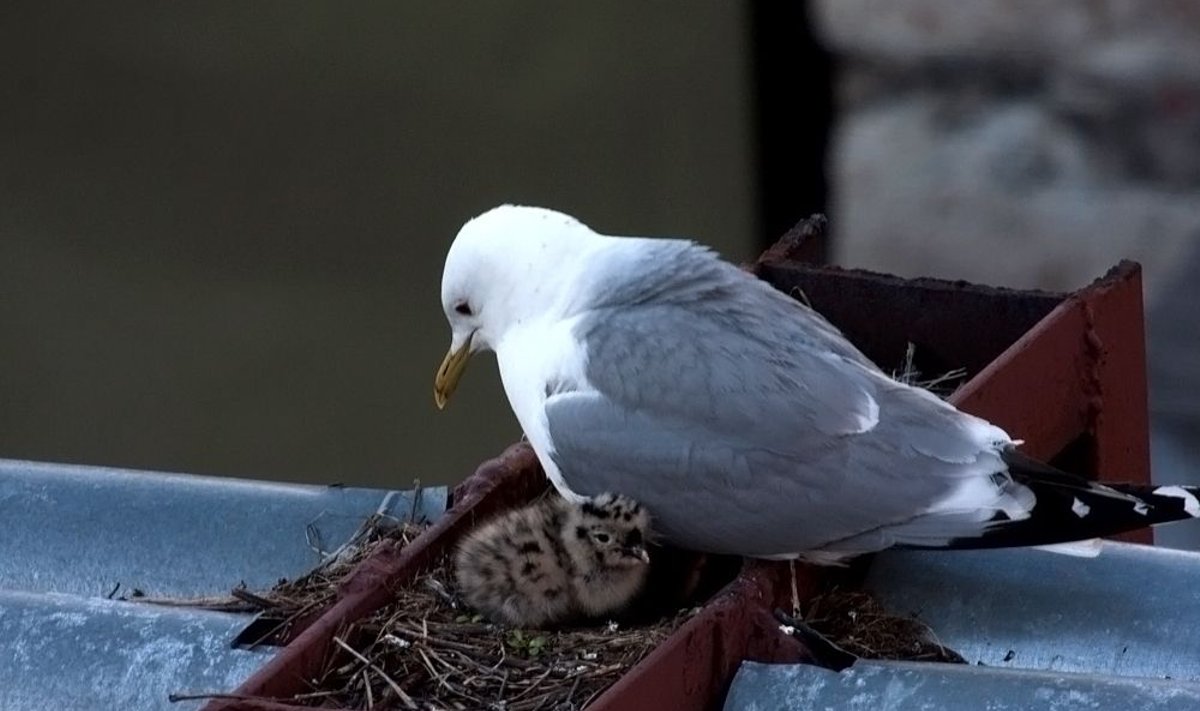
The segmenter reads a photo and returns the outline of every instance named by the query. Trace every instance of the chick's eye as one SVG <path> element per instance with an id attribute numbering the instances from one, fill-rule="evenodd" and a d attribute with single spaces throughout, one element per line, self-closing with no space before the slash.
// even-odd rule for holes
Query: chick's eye
<path id="1" fill-rule="evenodd" d="M 459 314 L 468 316 L 472 314 L 472 310 L 470 306 L 465 301 L 456 305 L 453 309 Z"/>
<path id="2" fill-rule="evenodd" d="M 603 532 L 599 532 L 592 535 L 596 542 L 601 544 L 605 544 L 609 543 L 611 539 L 609 534 Z"/>

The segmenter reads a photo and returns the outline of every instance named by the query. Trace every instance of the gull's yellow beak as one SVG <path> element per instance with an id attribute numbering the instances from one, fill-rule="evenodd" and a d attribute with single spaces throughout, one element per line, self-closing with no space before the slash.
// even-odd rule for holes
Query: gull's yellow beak
<path id="1" fill-rule="evenodd" d="M 435 401 L 438 409 L 443 409 L 456 388 L 461 377 L 466 368 L 467 362 L 471 354 L 470 346 L 471 342 L 469 338 L 458 350 L 451 349 L 444 358 L 436 374 L 434 391 Z"/>

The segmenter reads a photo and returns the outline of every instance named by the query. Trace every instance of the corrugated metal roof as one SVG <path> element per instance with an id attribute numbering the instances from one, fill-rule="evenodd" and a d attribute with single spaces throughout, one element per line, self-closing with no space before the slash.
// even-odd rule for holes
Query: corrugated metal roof
<path id="1" fill-rule="evenodd" d="M 827 710 L 832 711 L 921 711 L 975 709 L 994 711 L 1110 711 L 1192 711 L 1200 706 L 1200 683 L 1048 672 L 1033 672 L 947 664 L 861 661 L 840 673 L 809 665 L 771 665 L 745 661 L 738 671 L 726 700 L 725 711 Z"/>
<path id="2" fill-rule="evenodd" d="M 195 708 L 195 704 L 169 704 L 168 694 L 184 690 L 221 691 L 235 687 L 270 657 L 273 651 L 250 651 L 230 647 L 231 640 L 248 623 L 249 616 L 181 608 L 172 608 L 69 595 L 0 592 L 0 632 L 6 659 L 0 662 L 0 709 L 7 711 L 33 711 L 43 709 L 122 709 Z"/>
<path id="3" fill-rule="evenodd" d="M 987 708 L 992 709 L 1190 709 L 1200 707 L 1200 553 L 1105 541 L 1096 558 L 1073 557 L 1031 549 L 946 552 L 894 551 L 876 555 L 864 584 L 891 613 L 914 614 L 927 623 L 940 642 L 964 656 L 967 665 L 859 661 L 841 674 L 809 665 L 743 665 L 731 689 L 725 709 L 743 711 L 780 708 L 923 709 Z"/>
<path id="4" fill-rule="evenodd" d="M 1027 549 L 948 552 L 898 551 L 876 557 L 865 584 L 889 610 L 898 613 L 915 613 L 933 629 L 942 643 L 961 653 L 968 662 L 1003 667 L 1135 676 L 1200 680 L 1200 553 L 1105 541 L 1098 558 L 1080 558 Z"/>
<path id="5" fill-rule="evenodd" d="M 377 511 L 402 518 L 415 508 L 410 492 L 331 486 L 319 486 L 6 460 L 0 460 L 0 519 L 4 524 L 0 542 L 0 589 L 106 596 L 119 584 L 125 592 L 137 587 L 149 596 L 195 596 L 225 593 L 242 580 L 251 588 L 270 587 L 281 577 L 294 577 L 311 568 L 322 556 L 349 538 L 367 516 Z M 446 489 L 423 489 L 416 511 L 436 517 L 445 507 Z"/>
<path id="6" fill-rule="evenodd" d="M 268 589 L 280 579 L 301 576 L 352 537 L 372 514 L 435 519 L 446 509 L 445 487 L 406 491 L 287 484 L 173 474 L 0 460 L 0 636 L 12 659 L 0 660 L 0 711 L 40 709 L 175 709 L 195 707 L 199 702 L 169 703 L 167 694 L 182 691 L 222 691 L 234 688 L 271 656 L 273 651 L 233 649 L 230 643 L 253 617 L 184 607 L 166 607 L 108 599 L 138 590 L 151 597 L 192 597 L 224 594 L 243 582 L 252 589 Z"/>

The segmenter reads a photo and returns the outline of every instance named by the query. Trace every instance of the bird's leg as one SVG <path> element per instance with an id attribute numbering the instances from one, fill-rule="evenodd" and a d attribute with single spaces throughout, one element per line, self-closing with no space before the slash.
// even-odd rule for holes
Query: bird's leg
<path id="1" fill-rule="evenodd" d="M 798 587 L 796 575 L 796 570 L 795 559 L 789 559 L 789 565 L 790 581 L 792 604 L 792 616 L 797 619 L 803 619 L 798 592 Z"/>

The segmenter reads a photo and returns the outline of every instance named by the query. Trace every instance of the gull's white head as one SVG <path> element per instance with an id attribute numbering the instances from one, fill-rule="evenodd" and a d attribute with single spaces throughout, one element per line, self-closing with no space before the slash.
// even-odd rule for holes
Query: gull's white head
<path id="1" fill-rule="evenodd" d="M 490 210 L 467 222 L 458 233 L 447 255 L 442 280 L 442 306 L 452 331 L 450 350 L 439 369 L 435 383 L 435 402 L 442 408 L 456 386 L 471 353 L 478 350 L 493 349 L 508 330 L 526 320 L 547 314 L 561 305 L 570 277 L 600 236 L 571 216 L 544 208 L 505 205 Z"/>

